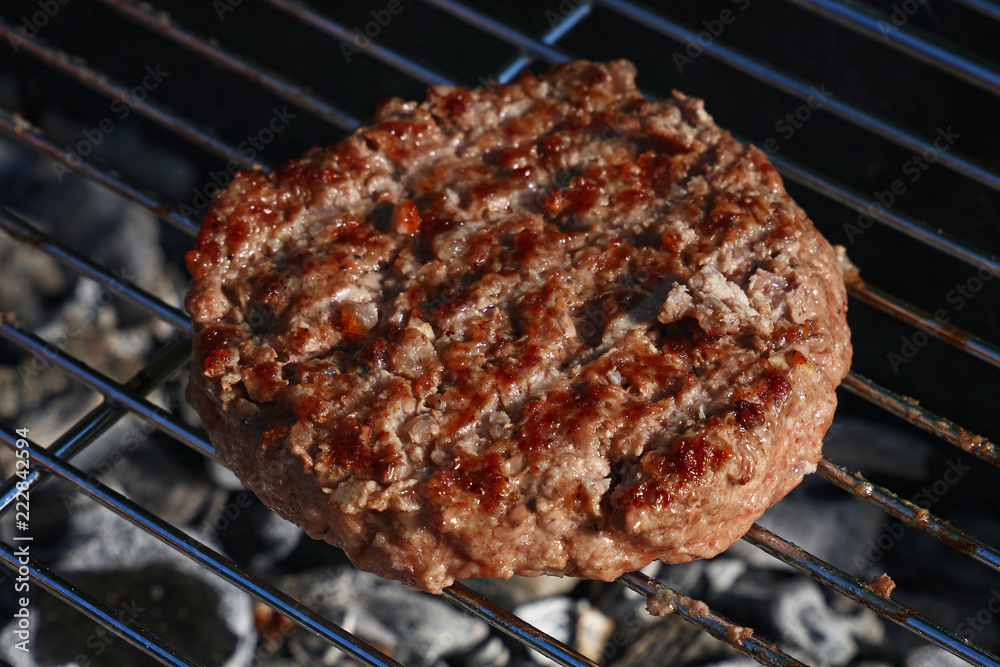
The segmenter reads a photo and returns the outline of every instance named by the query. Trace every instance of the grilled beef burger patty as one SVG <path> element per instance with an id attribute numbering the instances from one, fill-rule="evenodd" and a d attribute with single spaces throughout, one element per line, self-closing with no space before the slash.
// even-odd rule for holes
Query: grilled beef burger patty
<path id="1" fill-rule="evenodd" d="M 847 260 L 818 234 L 761 150 L 740 144 L 716 126 L 699 101 L 677 93 L 661 102 L 647 100 L 636 90 L 631 62 L 571 62 L 490 90 L 433 86 L 425 103 L 387 100 L 372 121 L 335 146 L 315 149 L 269 173 L 243 172 L 215 199 L 187 261 L 195 279 L 185 302 L 194 322 L 194 356 L 188 393 L 223 461 L 268 505 L 312 535 L 343 548 L 359 567 L 435 593 L 459 578 L 557 573 L 608 580 L 652 561 L 681 562 L 722 552 L 815 467 L 851 355 L 842 269 Z"/>

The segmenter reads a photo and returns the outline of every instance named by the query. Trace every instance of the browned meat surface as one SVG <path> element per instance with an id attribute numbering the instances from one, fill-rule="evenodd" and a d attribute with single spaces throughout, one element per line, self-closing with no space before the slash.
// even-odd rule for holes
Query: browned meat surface
<path id="1" fill-rule="evenodd" d="M 716 126 L 699 101 L 679 94 L 657 103 L 638 94 L 630 62 L 606 65 L 575 61 L 491 91 L 435 87 L 424 104 L 390 99 L 373 120 L 336 146 L 315 150 L 268 173 L 242 173 L 216 198 L 188 260 L 194 279 L 186 304 L 194 320 L 194 358 L 188 392 L 222 458 L 267 504 L 314 536 L 342 546 L 358 566 L 436 593 L 457 578 L 561 573 L 608 580 L 657 558 L 672 563 L 713 556 L 739 538 L 759 515 L 814 469 L 851 354 L 839 257 L 785 191 L 780 177 L 758 149 L 741 145 Z"/>

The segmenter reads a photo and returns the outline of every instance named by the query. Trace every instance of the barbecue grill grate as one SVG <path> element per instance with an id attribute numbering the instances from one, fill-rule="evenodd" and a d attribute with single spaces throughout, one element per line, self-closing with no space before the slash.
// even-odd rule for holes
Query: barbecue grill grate
<path id="1" fill-rule="evenodd" d="M 396 665 L 395 661 L 100 482 L 92 482 L 70 460 L 130 412 L 208 457 L 214 453 L 202 432 L 187 425 L 178 415 L 152 404 L 144 396 L 187 364 L 190 341 L 181 335 L 158 351 L 145 368 L 126 383 L 119 383 L 6 319 L 0 322 L 2 336 L 29 354 L 46 360 L 103 396 L 104 401 L 66 431 L 49 448 L 31 447 L 32 469 L 27 479 L 9 478 L 0 489 L 0 511 L 12 515 L 19 493 L 53 476 L 78 489 L 214 573 L 368 665 Z M 600 59 L 606 51 L 635 58 L 623 44 L 593 45 L 593 52 L 572 53 L 564 44 L 573 32 L 593 27 L 600 17 L 627 22 L 660 41 L 662 60 L 680 51 L 693 60 L 702 55 L 767 87 L 806 103 L 818 85 L 729 45 L 727 32 L 707 38 L 701 28 L 624 0 L 567 1 L 542 11 L 550 27 L 537 37 L 487 12 L 453 0 L 424 0 L 441 26 L 459 24 L 495 49 L 515 52 L 488 81 L 507 82 L 525 67 L 582 56 Z M 918 28 L 919 16 L 900 23 L 890 11 L 826 0 L 790 0 L 791 4 L 826 21 L 925 64 L 991 98 L 1000 95 L 1000 75 L 995 68 Z M 288 78 L 265 69 L 213 39 L 191 32 L 158 8 L 125 0 L 100 0 L 157 38 L 234 74 L 340 130 L 350 130 L 360 122 L 346 107 L 351 100 L 331 101 Z M 976 665 L 999 665 L 997 657 L 906 606 L 875 593 L 872 587 L 756 525 L 744 539 L 821 583 Z M 1000 276 L 1000 263 L 958 235 L 952 236 L 891 207 L 872 209 L 870 199 L 839 179 L 778 152 L 770 156 L 785 178 L 820 197 L 858 212 L 986 275 Z M 0 127 L 9 140 L 22 144 L 146 208 L 185 233 L 195 234 L 198 222 L 182 210 L 138 188 L 112 169 L 67 150 L 14 111 L 0 109 Z M 1000 192 L 1000 176 L 994 168 L 956 151 L 935 151 L 933 132 L 912 131 L 872 110 L 833 96 L 821 110 L 847 125 L 916 154 L 933 150 L 940 165 L 983 190 Z M 822 478 L 1000 572 L 999 550 L 825 458 L 817 471 Z M 108 270 L 43 233 L 15 213 L 0 208 L 0 227 L 16 241 L 30 244 L 150 312 L 182 333 L 188 328 L 187 315 L 133 284 L 121 284 Z M 18 63 L 30 57 L 109 98 L 124 96 L 129 90 L 46 40 L 35 11 L 2 17 L 0 35 L 13 46 Z M 30 580 L 167 665 L 198 664 L 147 630 L 119 619 L 113 610 L 34 559 L 26 566 Z M 844 381 L 844 389 L 992 464 L 1000 465 L 997 445 L 854 372 Z M 673 605 L 680 616 L 766 665 L 800 664 L 762 637 L 749 634 L 640 572 L 622 577 L 619 583 L 643 595 L 655 595 Z M 885 291 L 856 280 L 849 287 L 851 296 L 959 349 L 986 366 L 1000 368 L 1000 349 Z M 595 664 L 458 583 L 445 593 L 450 600 L 526 645 L 565 665 Z M 252 159 L 212 131 L 152 99 L 136 100 L 134 111 L 219 161 L 268 168 L 256 155 Z M 478 82 L 442 73 L 437 64 L 448 56 L 432 57 L 433 67 L 408 56 L 389 39 L 361 45 L 357 56 L 422 84 Z M 353 44 L 359 32 L 296 0 L 260 0 L 330 40 L 333 63 L 339 63 L 341 44 Z M 1000 19 L 1000 9 L 983 0 L 964 0 L 960 3 L 992 20 Z M 12 572 L 20 567 L 17 543 L 0 543 L 0 558 Z M 221 14 L 259 10 L 232 0 L 212 5 Z M 16 451 L 20 436 L 11 425 L 0 427 L 3 443 Z M 722 14 L 698 9 L 712 20 Z M 23 26 L 34 26 L 39 35 L 27 34 Z M 749 3 L 733 1 L 730 12 Z"/>

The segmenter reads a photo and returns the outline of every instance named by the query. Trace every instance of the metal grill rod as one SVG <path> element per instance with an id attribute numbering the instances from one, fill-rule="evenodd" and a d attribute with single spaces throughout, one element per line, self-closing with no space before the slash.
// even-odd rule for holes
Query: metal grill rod
<path id="1" fill-rule="evenodd" d="M 619 576 L 617 581 L 631 590 L 648 598 L 659 597 L 669 606 L 673 606 L 673 613 L 719 640 L 728 643 L 741 652 L 753 658 L 762 664 L 776 665 L 780 667 L 789 667 L 800 666 L 804 664 L 786 654 L 772 644 L 756 636 L 751 628 L 745 628 L 735 625 L 727 619 L 711 612 L 705 604 L 682 595 L 665 584 L 638 571 Z"/>
<path id="2" fill-rule="evenodd" d="M 147 209 L 179 229 L 191 235 L 196 235 L 201 225 L 189 220 L 174 209 L 124 181 L 117 173 L 100 167 L 89 161 L 65 152 L 50 140 L 37 128 L 21 117 L 0 108 L 0 130 L 19 143 L 28 147 L 98 183 L 112 192 Z"/>
<path id="3" fill-rule="evenodd" d="M 216 65 L 233 71 L 289 102 L 309 111 L 342 130 L 349 131 L 360 125 L 360 121 L 319 96 L 313 94 L 283 77 L 255 65 L 243 57 L 215 45 L 213 41 L 183 29 L 165 13 L 156 11 L 146 5 L 141 6 L 127 0 L 99 0 L 155 33 L 168 38 L 187 49 L 197 53 Z"/>
<path id="4" fill-rule="evenodd" d="M 856 601 L 875 612 L 956 655 L 974 664 L 983 667 L 998 667 L 1000 660 L 995 655 L 959 636 L 908 607 L 875 592 L 871 587 L 758 525 L 754 524 L 743 539 L 754 545 L 831 589 Z"/>
<path id="5" fill-rule="evenodd" d="M 351 655 L 372 665 L 391 667 L 401 667 L 398 663 L 312 610 L 297 603 L 281 591 L 240 568 L 230 560 L 144 509 L 100 482 L 90 484 L 83 472 L 49 453 L 47 449 L 31 444 L 32 463 L 43 466 L 52 474 L 90 496 L 98 502 L 226 581 L 256 597 L 302 626 L 307 628 Z M 4 426 L 0 431 L 0 438 L 13 449 L 18 436 Z"/>
<path id="6" fill-rule="evenodd" d="M 853 371 L 843 380 L 841 386 L 852 393 L 959 448 L 970 453 L 991 464 L 1000 467 L 1000 448 L 982 436 L 970 432 L 954 422 L 932 412 L 921 406 L 917 400 L 896 393 Z"/>
<path id="7" fill-rule="evenodd" d="M 75 587 L 67 581 L 40 565 L 33 558 L 26 564 L 20 562 L 15 547 L 4 542 L 0 542 L 0 562 L 14 572 L 18 572 L 20 567 L 25 567 L 32 581 L 92 619 L 108 628 L 116 635 L 155 659 L 164 664 L 179 667 L 199 667 L 203 664 L 197 662 L 180 650 L 165 642 L 156 635 L 137 624 L 126 623 L 119 619 L 115 611 L 108 606 Z"/>
<path id="8" fill-rule="evenodd" d="M 538 56 L 551 63 L 557 63 L 573 59 L 570 54 L 558 47 L 547 44 L 490 18 L 479 12 L 453 0 L 424 0 L 425 3 L 436 8 L 461 20 L 465 23 L 473 26 L 532 55 Z"/>
<path id="9" fill-rule="evenodd" d="M 100 284 L 110 291 L 121 295 L 135 305 L 151 312 L 177 329 L 186 332 L 190 330 L 190 321 L 186 314 L 139 287 L 123 283 L 110 274 L 109 270 L 55 241 L 48 235 L 43 233 L 21 217 L 0 206 L 0 229 L 19 241 L 37 248 L 82 275 Z"/>
<path id="10" fill-rule="evenodd" d="M 155 425 L 167 434 L 205 454 L 214 455 L 214 449 L 202 432 L 197 432 L 173 414 L 130 392 L 121 384 L 92 368 L 83 362 L 48 343 L 34 334 L 26 332 L 4 321 L 0 321 L 0 335 L 40 357 L 49 361 L 107 398 L 137 414 L 145 420 Z"/>
<path id="11" fill-rule="evenodd" d="M 460 583 L 455 583 L 444 590 L 443 595 L 456 605 L 488 623 L 508 636 L 558 662 L 571 667 L 597 667 L 596 663 L 565 646 L 546 634 Z"/>
<path id="12" fill-rule="evenodd" d="M 111 80 L 104 74 L 83 64 L 82 59 L 73 57 L 60 50 L 54 49 L 38 36 L 30 40 L 21 39 L 15 28 L 0 18 L 0 38 L 12 42 L 16 40 L 19 47 L 61 73 L 112 99 L 129 99 L 129 105 L 144 116 L 171 130 L 196 146 L 226 161 L 234 161 L 248 169 L 253 168 L 254 163 L 214 135 L 211 131 L 195 125 L 192 121 L 183 118 L 148 99 L 137 99 L 130 96 L 127 88 Z"/>
<path id="13" fill-rule="evenodd" d="M 459 85 L 454 79 L 422 65 L 416 61 L 378 43 L 370 39 L 364 50 L 370 57 L 429 85 Z M 355 36 L 348 28 L 317 12 L 297 0 L 263 0 L 269 4 L 297 18 L 301 21 L 336 39 L 351 41 Z M 589 0 L 583 2 L 562 18 L 546 32 L 541 41 L 548 46 L 553 44 L 576 25 L 589 13 L 591 6 Z M 531 58 L 525 55 L 520 55 L 496 77 L 499 82 L 506 83 L 530 63 Z"/>
<path id="14" fill-rule="evenodd" d="M 866 501 L 878 507 L 887 513 L 928 534 L 945 544 L 1000 572 L 1000 551 L 966 532 L 952 526 L 927 510 L 901 498 L 885 487 L 869 482 L 859 473 L 834 463 L 825 457 L 819 462 L 817 471 L 822 478 Z"/>
<path id="15" fill-rule="evenodd" d="M 581 0 L 580 4 L 542 36 L 542 42 L 547 45 L 552 46 L 560 39 L 571 30 L 584 18 L 590 14 L 593 9 L 593 0 Z"/>
<path id="16" fill-rule="evenodd" d="M 958 4 L 965 6 L 984 15 L 996 21 L 1000 21 L 1000 7 L 986 0 L 953 0 Z"/>
<path id="17" fill-rule="evenodd" d="M 545 45 L 555 46 L 558 40 L 575 26 L 590 13 L 592 6 L 590 0 L 581 0 L 580 4 L 542 36 L 541 40 Z M 508 83 L 521 73 L 534 59 L 530 54 L 522 51 L 519 55 L 511 60 L 510 64 L 503 68 L 497 76 L 497 80 L 504 84 Z"/>
<path id="18" fill-rule="evenodd" d="M 893 25 L 893 30 L 886 30 L 880 23 L 889 24 L 886 16 L 878 14 L 871 9 L 861 10 L 865 5 L 859 3 L 845 4 L 831 0 L 787 0 L 788 2 L 872 40 L 881 40 L 889 46 L 901 52 L 994 95 L 1000 96 L 1000 75 L 989 68 Z"/>
<path id="19" fill-rule="evenodd" d="M 1000 277 L 1000 263 L 995 256 L 987 257 L 983 252 L 969 247 L 942 234 L 904 214 L 885 209 L 880 210 L 873 207 L 870 200 L 866 201 L 858 191 L 847 186 L 830 181 L 819 175 L 814 171 L 787 157 L 777 154 L 768 157 L 783 176 L 823 196 L 858 212 L 866 214 L 891 228 L 974 267 L 988 271 Z"/>
<path id="20" fill-rule="evenodd" d="M 48 451 L 54 456 L 68 459 L 83 449 L 125 415 L 127 410 L 105 399 L 102 403 L 87 413 L 48 447 Z M 139 395 L 146 395 L 170 377 L 190 360 L 190 340 L 177 338 L 156 353 L 145 367 L 131 378 L 125 385 L 126 389 Z M 23 481 L 13 476 L 0 484 L 0 516 L 6 511 L 20 492 L 16 487 L 18 482 L 24 481 L 23 487 L 29 492 L 48 476 L 45 471 L 32 469 Z"/>
<path id="21" fill-rule="evenodd" d="M 946 323 L 940 323 L 929 313 L 876 287 L 869 286 L 858 278 L 848 282 L 848 292 L 854 297 L 894 317 L 904 323 L 922 330 L 944 342 L 996 368 L 1000 368 L 1000 349 L 962 329 Z"/>
<path id="22" fill-rule="evenodd" d="M 715 41 L 703 46 L 705 53 L 719 61 L 770 86 L 802 100 L 814 94 L 809 83 L 781 71 L 771 65 L 746 55 L 735 49 Z M 851 104 L 830 98 L 824 104 L 823 109 L 878 136 L 917 153 L 934 149 L 932 144 L 899 128 L 897 124 L 872 115 Z M 696 33 L 626 0 L 598 0 L 599 3 L 630 19 L 641 23 L 678 42 L 697 39 Z M 994 190 L 1000 191 L 1000 175 L 972 159 L 960 156 L 950 151 L 945 153 L 938 154 L 938 162 L 965 176 Z"/>
<path id="23" fill-rule="evenodd" d="M 374 58 L 415 79 L 430 85 L 449 84 L 450 79 L 434 70 L 402 56 L 370 39 L 368 45 L 364 47 L 363 51 Z M 356 36 L 349 28 L 315 11 L 309 7 L 294 0 L 263 0 L 269 4 L 295 17 L 304 23 L 334 38 L 352 43 Z"/>

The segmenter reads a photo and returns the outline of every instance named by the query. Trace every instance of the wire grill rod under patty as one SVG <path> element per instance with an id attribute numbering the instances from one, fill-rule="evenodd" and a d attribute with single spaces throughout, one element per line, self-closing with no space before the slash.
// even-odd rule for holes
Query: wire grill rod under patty
<path id="1" fill-rule="evenodd" d="M 887 513 L 925 532 L 945 544 L 962 552 L 996 571 L 1000 572 L 1000 551 L 977 538 L 955 527 L 912 502 L 904 500 L 886 488 L 868 481 L 860 474 L 823 458 L 819 463 L 817 472 L 820 476 L 843 489 L 875 505 Z"/>
<path id="2" fill-rule="evenodd" d="M 281 76 L 265 70 L 245 59 L 216 45 L 213 40 L 191 33 L 177 24 L 165 14 L 156 11 L 146 5 L 141 5 L 125 0 L 99 0 L 129 18 L 158 34 L 165 36 L 187 49 L 197 53 L 216 65 L 233 71 L 289 102 L 305 109 L 342 130 L 349 131 L 360 125 L 360 121 L 329 102 Z"/>
<path id="3" fill-rule="evenodd" d="M 19 241 L 30 245 L 61 262 L 78 273 L 100 284 L 111 293 L 120 294 L 135 305 L 146 310 L 177 329 L 186 332 L 190 330 L 190 320 L 184 312 L 135 285 L 129 285 L 127 280 L 115 276 L 107 269 L 61 244 L 34 227 L 21 217 L 0 206 L 0 229 Z"/>
<path id="4" fill-rule="evenodd" d="M 126 182 L 120 175 L 99 166 L 86 159 L 65 151 L 48 138 L 36 127 L 16 114 L 0 108 L 0 130 L 16 141 L 58 163 L 62 164 L 120 196 L 147 209 L 179 229 L 191 235 L 196 235 L 200 227 L 199 223 L 189 220 L 172 207 L 168 206 L 139 188 Z"/>
<path id="5" fill-rule="evenodd" d="M 102 624 L 111 631 L 148 655 L 167 665 L 173 665 L 179 667 L 200 667 L 201 663 L 196 662 L 191 658 L 140 625 L 122 621 L 119 617 L 120 613 L 75 587 L 69 582 L 40 565 L 32 559 L 25 563 L 15 546 L 0 541 L 0 562 L 15 572 L 24 568 L 31 580 L 49 592 L 72 603 L 72 606 L 92 619 Z"/>
<path id="6" fill-rule="evenodd" d="M 772 644 L 756 636 L 751 628 L 741 627 L 710 611 L 704 603 L 680 595 L 660 582 L 640 572 L 632 572 L 618 577 L 619 582 L 634 592 L 647 597 L 647 608 L 651 607 L 654 612 L 657 606 L 666 607 L 666 611 L 678 615 L 686 621 L 720 640 L 731 644 L 740 651 L 764 664 L 780 667 L 796 667 L 804 664 L 785 653 Z"/>
<path id="7" fill-rule="evenodd" d="M 1000 21 L 1000 7 L 989 0 L 953 0 L 957 3 L 965 6 L 995 21 Z"/>
<path id="8" fill-rule="evenodd" d="M 5 321 L 0 320 L 0 335 L 48 362 L 53 363 L 108 399 L 120 405 L 156 426 L 172 437 L 205 454 L 214 455 L 214 449 L 205 436 L 181 421 L 177 416 L 153 404 L 146 399 L 131 392 L 123 385 L 119 383 L 34 334 L 23 330 Z"/>
<path id="9" fill-rule="evenodd" d="M 878 593 L 868 585 L 754 523 L 743 539 L 830 588 L 856 601 L 879 614 L 960 657 L 982 667 L 996 667 L 1000 662 L 1000 658 L 923 616 L 912 609 Z"/>
<path id="10" fill-rule="evenodd" d="M 773 66 L 739 52 L 735 49 L 715 41 L 703 47 L 707 55 L 770 86 L 803 100 L 814 94 L 814 85 L 785 73 Z M 934 149 L 932 144 L 900 128 L 897 123 L 877 117 L 849 103 L 830 98 L 824 104 L 824 109 L 887 140 L 917 153 Z M 652 12 L 625 0 L 599 0 L 600 4 L 634 20 L 639 20 L 664 35 L 681 43 L 698 39 L 697 32 L 687 29 Z M 956 155 L 941 153 L 938 158 L 942 164 L 1000 193 L 1000 175 L 973 160 Z"/>
<path id="11" fill-rule="evenodd" d="M 934 413 L 920 405 L 917 400 L 893 392 L 879 385 L 873 381 L 853 371 L 844 378 L 841 387 L 858 396 L 951 444 L 962 449 L 995 466 L 1000 467 L 1000 447 L 982 436 L 971 432 L 952 421 Z"/>
<path id="12" fill-rule="evenodd" d="M 80 60 L 50 46 L 38 36 L 30 40 L 21 39 L 15 28 L 0 19 L 0 40 L 8 41 L 17 40 L 19 47 L 67 76 L 112 99 L 128 99 L 128 104 L 141 114 L 164 126 L 190 143 L 219 157 L 225 161 L 234 161 L 249 170 L 255 165 L 233 147 L 216 137 L 211 131 L 199 128 L 189 121 L 145 98 L 141 99 L 130 95 L 126 87 L 112 81 L 103 74 L 84 64 Z"/>
<path id="13" fill-rule="evenodd" d="M 896 24 L 870 10 L 863 10 L 864 5 L 860 3 L 843 3 L 830 0 L 787 0 L 787 1 L 868 38 L 882 41 L 889 46 L 961 80 L 978 87 L 996 96 L 1000 96 L 1000 73 L 929 41 L 921 38 L 909 31 L 900 29 Z"/>
<path id="14" fill-rule="evenodd" d="M 251 574 L 242 570 L 227 558 L 196 540 L 180 529 L 158 518 L 101 482 L 91 483 L 82 471 L 50 454 L 43 448 L 35 446 L 32 450 L 32 460 L 45 467 L 48 471 L 131 522 L 142 530 L 175 549 L 216 575 L 256 597 L 304 627 L 323 637 L 351 655 L 371 665 L 399 667 L 398 663 L 310 609 L 303 607 L 282 592 Z M 17 436 L 5 428 L 1 428 L 0 435 L 7 446 L 13 447 Z"/>

